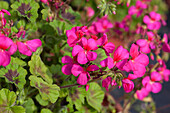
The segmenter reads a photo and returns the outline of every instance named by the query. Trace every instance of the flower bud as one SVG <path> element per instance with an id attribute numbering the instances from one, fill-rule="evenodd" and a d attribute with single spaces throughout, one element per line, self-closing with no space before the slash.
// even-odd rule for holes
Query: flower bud
<path id="1" fill-rule="evenodd" d="M 132 91 L 134 87 L 134 83 L 130 80 L 125 78 L 125 79 L 122 80 L 123 87 L 126 93 L 128 93 Z"/>

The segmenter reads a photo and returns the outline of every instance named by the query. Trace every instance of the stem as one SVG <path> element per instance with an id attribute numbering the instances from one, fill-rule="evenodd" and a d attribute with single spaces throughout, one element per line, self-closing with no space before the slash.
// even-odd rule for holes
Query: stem
<path id="1" fill-rule="evenodd" d="M 100 13 L 100 10 L 98 10 L 94 16 L 86 23 L 86 26 L 89 26 Z"/>
<path id="2" fill-rule="evenodd" d="M 60 86 L 60 88 L 67 88 L 77 86 L 81 84 L 75 83 L 77 84 L 73 84 L 64 86 Z M 94 79 L 88 82 L 87 83 L 87 84 L 101 79 L 102 78 L 96 78 L 98 79 Z"/>
<path id="3" fill-rule="evenodd" d="M 159 63 L 156 63 L 153 68 L 152 68 L 150 72 L 153 72 L 159 65 Z"/>
<path id="4" fill-rule="evenodd" d="M 76 83 L 77 84 L 73 84 L 64 86 L 60 86 L 60 88 L 67 88 L 72 87 L 80 85 Z"/>
<path id="5" fill-rule="evenodd" d="M 165 109 L 170 107 L 170 104 L 168 104 L 166 105 L 161 107 L 156 110 L 157 112 L 161 112 L 162 109 Z"/>

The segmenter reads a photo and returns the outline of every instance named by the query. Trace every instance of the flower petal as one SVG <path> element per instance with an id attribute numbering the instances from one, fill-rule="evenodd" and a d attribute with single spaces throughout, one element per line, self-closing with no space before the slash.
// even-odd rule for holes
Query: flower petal
<path id="1" fill-rule="evenodd" d="M 97 57 L 97 53 L 95 52 L 90 51 L 88 52 L 87 53 L 87 59 L 90 61 L 94 61 Z"/>
<path id="2" fill-rule="evenodd" d="M 89 67 L 88 65 L 87 71 L 95 71 L 99 70 L 99 67 L 96 65 L 90 65 Z"/>
<path id="3" fill-rule="evenodd" d="M 41 46 L 42 44 L 41 40 L 39 39 L 34 39 L 32 40 L 26 41 L 26 44 L 31 51 L 34 52 L 38 49 L 37 48 Z"/>
<path id="4" fill-rule="evenodd" d="M 87 76 L 86 72 L 82 72 L 79 76 L 77 80 L 77 83 L 81 85 L 86 85 L 87 83 Z"/>
<path id="5" fill-rule="evenodd" d="M 72 52 L 72 56 L 75 56 L 80 52 L 85 50 L 79 45 L 75 45 L 73 48 Z"/>
<path id="6" fill-rule="evenodd" d="M 78 63 L 82 64 L 86 64 L 88 61 L 88 60 L 84 51 L 82 51 L 78 53 L 78 55 L 77 59 Z"/>
<path id="7" fill-rule="evenodd" d="M 78 64 L 74 64 L 72 67 L 71 71 L 74 76 L 78 76 L 79 74 L 83 72 L 84 69 L 79 65 Z"/>
<path id="8" fill-rule="evenodd" d="M 67 64 L 62 67 L 62 72 L 66 75 L 71 75 L 71 73 L 72 75 L 71 70 L 73 66 L 73 64 Z"/>
<path id="9" fill-rule="evenodd" d="M 73 59 L 69 56 L 63 56 L 61 60 L 61 62 L 65 64 L 68 63 L 73 63 Z"/>

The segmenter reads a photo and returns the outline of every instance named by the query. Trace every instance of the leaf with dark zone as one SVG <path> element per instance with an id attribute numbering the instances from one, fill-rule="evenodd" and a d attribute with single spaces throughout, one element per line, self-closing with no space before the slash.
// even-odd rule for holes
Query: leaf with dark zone
<path id="1" fill-rule="evenodd" d="M 31 10 L 33 8 L 29 5 L 31 4 L 28 4 L 22 3 L 20 7 L 19 6 L 17 10 L 22 14 L 20 15 L 25 15 L 23 16 L 27 15 L 29 18 L 33 15 L 30 13 L 25 13 Z"/>
<path id="2" fill-rule="evenodd" d="M 75 22 L 76 16 L 75 16 L 68 12 L 67 14 L 65 11 L 61 11 L 63 12 L 61 14 L 63 18 L 68 19 L 73 25 Z"/>
<path id="3" fill-rule="evenodd" d="M 15 71 L 12 70 L 8 70 L 8 72 L 4 75 L 9 81 L 14 82 L 17 84 L 19 83 L 19 80 L 15 78 L 19 76 L 19 74 L 16 69 Z"/>

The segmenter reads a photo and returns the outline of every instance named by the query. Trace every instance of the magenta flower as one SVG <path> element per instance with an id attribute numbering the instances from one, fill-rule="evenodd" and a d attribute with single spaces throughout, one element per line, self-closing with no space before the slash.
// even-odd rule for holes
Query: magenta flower
<path id="1" fill-rule="evenodd" d="M 137 90 L 136 92 L 137 98 L 140 100 L 144 100 L 142 99 L 146 97 L 147 95 L 148 97 L 149 91 L 147 91 L 144 87 L 140 90 Z"/>
<path id="2" fill-rule="evenodd" d="M 71 70 L 71 71 L 74 76 L 78 76 L 77 83 L 81 85 L 86 85 L 89 80 L 91 79 L 90 75 L 88 71 L 95 71 L 99 70 L 99 67 L 95 65 L 91 65 L 89 66 L 85 69 L 79 65 L 78 64 L 74 64 Z"/>
<path id="3" fill-rule="evenodd" d="M 16 44 L 20 53 L 22 53 L 24 55 L 31 56 L 33 51 L 34 53 L 37 49 L 39 47 L 43 44 L 42 43 L 40 39 L 34 39 L 32 40 L 31 40 L 24 42 L 17 41 Z"/>
<path id="4" fill-rule="evenodd" d="M 140 39 L 135 42 L 140 46 L 140 50 L 144 53 L 150 53 L 151 49 L 155 49 L 155 46 L 153 42 L 154 40 L 154 34 L 151 32 L 147 32 L 148 40 L 144 39 Z"/>
<path id="5" fill-rule="evenodd" d="M 4 17 L 4 13 L 8 14 L 6 15 L 11 15 L 7 10 L 3 9 L 1 10 L 0 11 L 0 18 L 1 24 L 0 28 L 4 27 L 6 24 L 6 19 Z"/>
<path id="6" fill-rule="evenodd" d="M 10 59 L 11 59 L 10 55 L 11 55 L 16 51 L 12 52 L 12 49 L 10 52 L 11 47 L 13 43 L 13 41 L 9 38 L 1 34 L 0 35 L 0 66 L 6 66 L 10 63 Z M 10 50 L 7 50 L 8 49 Z"/>
<path id="7" fill-rule="evenodd" d="M 108 32 L 110 28 L 113 28 L 113 24 L 107 19 L 107 16 L 105 16 L 101 18 L 98 18 L 97 22 L 93 22 L 91 26 L 89 27 L 88 28 L 88 32 L 86 33 L 90 34 L 93 34 L 104 33 Z"/>
<path id="8" fill-rule="evenodd" d="M 78 63 L 83 64 L 85 64 L 89 61 L 94 61 L 97 57 L 97 53 L 96 53 L 90 50 L 96 50 L 97 48 L 97 44 L 95 40 L 91 38 L 87 40 L 87 39 L 83 37 L 80 42 L 79 44 L 81 45 L 76 45 L 73 47 L 72 54 L 73 56 L 77 56 L 77 59 Z"/>
<path id="9" fill-rule="evenodd" d="M 170 74 L 170 70 L 166 68 L 165 62 L 163 62 L 162 65 L 162 67 L 160 67 L 159 66 L 158 71 L 162 76 L 167 83 L 169 80 Z"/>
<path id="10" fill-rule="evenodd" d="M 108 88 L 111 83 L 112 79 L 111 77 L 109 77 L 105 78 L 102 82 L 102 87 L 106 87 L 105 88 L 108 92 Z"/>
<path id="11" fill-rule="evenodd" d="M 91 7 L 87 7 L 86 9 L 87 13 L 87 16 L 90 18 L 93 16 L 95 12 L 94 11 Z"/>
<path id="12" fill-rule="evenodd" d="M 105 87 L 105 88 L 108 92 L 108 88 L 111 83 L 112 86 L 115 85 L 113 86 L 117 85 L 116 81 L 114 79 L 113 81 L 111 77 L 109 77 L 105 78 L 102 82 L 102 86 Z"/>
<path id="13" fill-rule="evenodd" d="M 72 75 L 71 70 L 74 64 L 77 64 L 76 60 L 74 60 L 69 56 L 64 56 L 63 58 L 62 56 L 61 62 L 65 64 L 67 64 L 62 67 L 62 72 L 66 75 L 71 75 L 71 73 Z M 75 58 L 74 57 L 74 59 L 75 59 Z"/>
<path id="14" fill-rule="evenodd" d="M 133 59 L 129 60 L 127 64 L 125 65 L 124 69 L 127 71 L 132 70 L 134 74 L 138 76 L 139 77 L 140 77 L 144 75 L 146 71 L 145 66 L 147 66 L 149 63 L 149 59 L 147 55 L 139 53 L 138 50 L 138 46 L 136 44 L 132 44 L 130 50 L 130 54 L 132 58 Z M 127 69 L 129 70 L 126 70 Z"/>
<path id="15" fill-rule="evenodd" d="M 72 47 L 76 45 L 85 34 L 88 30 L 87 31 L 87 26 L 81 26 L 83 27 L 75 26 L 77 27 L 73 27 L 71 30 L 67 30 L 66 32 L 67 38 L 68 36 L 67 42 L 70 47 Z"/>
<path id="16" fill-rule="evenodd" d="M 130 80 L 126 78 L 125 77 L 122 81 L 122 84 L 125 91 L 127 93 L 131 92 L 134 88 L 134 83 Z"/>
<path id="17" fill-rule="evenodd" d="M 136 14 L 138 18 L 142 13 L 144 8 L 145 10 L 147 8 L 147 4 L 145 4 L 145 3 L 141 1 L 137 1 L 135 6 L 131 6 L 128 11 L 129 16 L 130 15 L 132 15 Z"/>
<path id="18" fill-rule="evenodd" d="M 168 43 L 168 38 L 167 34 L 164 34 L 163 39 L 163 43 L 164 41 L 162 48 L 163 51 L 168 52 L 170 53 L 170 45 Z"/>
<path id="19" fill-rule="evenodd" d="M 163 88 L 162 87 L 161 83 L 158 82 L 162 80 L 162 77 L 160 73 L 159 75 L 159 73 L 155 71 L 151 73 L 151 78 L 148 76 L 145 77 L 142 81 L 143 86 L 145 87 L 147 91 L 153 91 L 151 92 L 156 93 L 161 92 L 159 91 Z"/>
<path id="20" fill-rule="evenodd" d="M 153 11 L 149 13 L 149 16 L 147 15 L 144 16 L 143 20 L 145 24 L 146 24 L 148 29 L 151 30 L 156 30 L 160 29 L 161 25 L 160 19 L 161 21 L 161 15 Z"/>
<path id="21" fill-rule="evenodd" d="M 97 40 L 97 43 L 100 47 L 101 45 L 104 50 L 107 56 L 109 56 L 109 53 L 113 53 L 114 48 L 115 50 L 115 45 L 113 43 L 109 42 L 108 41 L 107 34 L 106 36 L 105 32 L 101 38 Z"/>
<path id="22" fill-rule="evenodd" d="M 107 58 L 100 62 L 101 66 L 103 67 L 107 67 L 107 65 L 109 69 L 113 68 L 116 64 L 117 63 L 122 60 L 128 59 L 129 57 L 129 52 L 121 46 L 119 46 L 115 51 L 113 56 L 114 58 L 113 59 L 110 57 Z"/>

